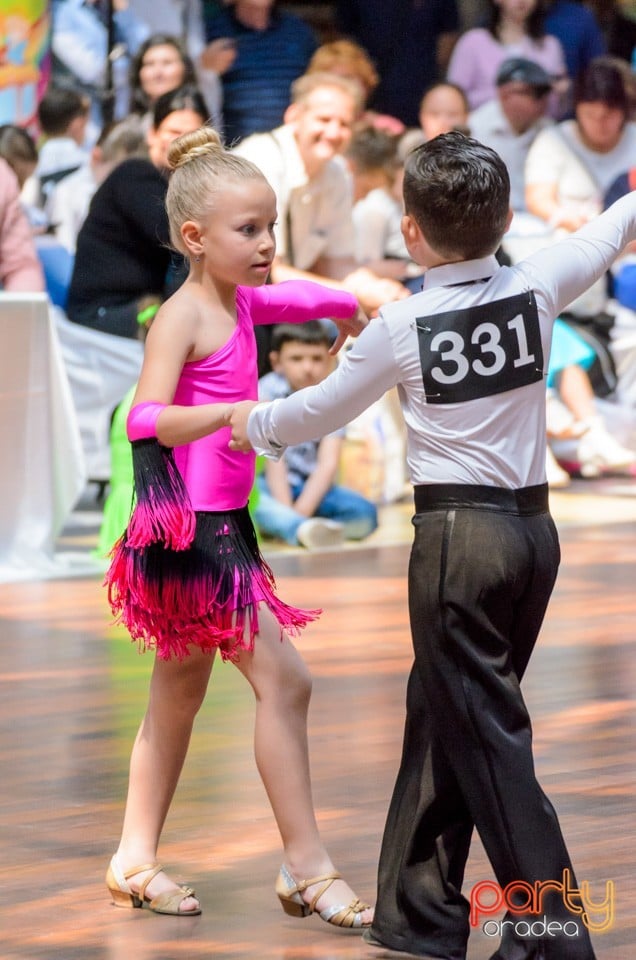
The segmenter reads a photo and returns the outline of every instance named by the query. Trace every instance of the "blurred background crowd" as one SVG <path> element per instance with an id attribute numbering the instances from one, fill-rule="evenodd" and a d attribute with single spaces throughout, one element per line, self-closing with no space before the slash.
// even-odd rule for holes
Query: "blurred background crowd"
<path id="1" fill-rule="evenodd" d="M 130 469 L 122 445 L 123 415 L 140 368 L 144 335 L 159 305 L 186 277 L 182 258 L 169 249 L 165 207 L 167 149 L 174 138 L 207 122 L 221 132 L 227 145 L 260 165 L 278 196 L 277 253 L 270 280 L 304 276 L 353 291 L 371 318 L 386 301 L 410 296 L 422 286 L 421 270 L 410 261 L 401 233 L 401 170 L 409 150 L 442 132 L 457 129 L 497 149 L 509 169 L 513 223 L 497 258 L 507 265 L 575 230 L 636 185 L 636 0 L 336 0 L 322 3 L 252 0 L 6 0 L 0 13 L 0 286 L 5 293 L 47 291 L 77 408 L 88 475 L 120 505 L 107 524 L 102 545 L 107 550 L 130 503 Z M 548 480 L 554 486 L 567 486 L 571 476 L 636 475 L 636 251 L 626 250 L 611 273 L 565 310 L 557 323 L 547 379 Z M 262 498 L 258 520 L 262 533 L 310 548 L 330 538 L 365 537 L 377 526 L 376 506 L 405 496 L 404 442 L 397 398 L 389 395 L 346 430 L 288 464 L 297 489 L 330 451 L 326 485 L 356 492 L 365 519 L 335 516 L 330 525 L 307 527 L 305 514 L 283 518 L 265 467 L 254 495 Z M 287 371 L 277 330 L 259 330 L 259 359 L 264 388 L 282 395 L 330 372 L 322 344 L 331 329 L 326 317 L 322 332 L 300 349 L 307 356 L 305 372 Z"/>

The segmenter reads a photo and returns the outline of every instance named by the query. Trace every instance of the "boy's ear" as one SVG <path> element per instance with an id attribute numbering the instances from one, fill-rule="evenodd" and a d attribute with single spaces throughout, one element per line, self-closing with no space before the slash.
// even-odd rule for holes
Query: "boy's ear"
<path id="1" fill-rule="evenodd" d="M 505 226 L 504 233 L 507 233 L 511 225 L 514 214 L 513 208 L 509 208 Z"/>
<path id="2" fill-rule="evenodd" d="M 269 351 L 269 361 L 273 371 L 278 373 L 279 361 L 279 355 L 280 357 L 279 351 Z"/>
<path id="3" fill-rule="evenodd" d="M 417 263 L 423 265 L 423 245 L 425 242 L 420 228 L 413 217 L 408 214 L 404 214 L 402 218 L 401 225 L 402 232 L 410 257 Z"/>
<path id="4" fill-rule="evenodd" d="M 203 250 L 203 245 L 201 241 L 201 234 L 199 224 L 194 221 L 185 221 L 182 225 L 180 231 L 183 240 L 189 254 L 193 257 L 202 255 Z"/>

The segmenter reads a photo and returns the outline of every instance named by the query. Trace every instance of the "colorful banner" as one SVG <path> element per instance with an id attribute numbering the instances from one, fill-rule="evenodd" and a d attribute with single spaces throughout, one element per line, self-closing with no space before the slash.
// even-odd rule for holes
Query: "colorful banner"
<path id="1" fill-rule="evenodd" d="M 47 0 L 1 0 L 0 7 L 0 123 L 14 123 L 29 127 L 35 121 L 38 102 L 47 84 L 50 72 L 50 8 Z"/>

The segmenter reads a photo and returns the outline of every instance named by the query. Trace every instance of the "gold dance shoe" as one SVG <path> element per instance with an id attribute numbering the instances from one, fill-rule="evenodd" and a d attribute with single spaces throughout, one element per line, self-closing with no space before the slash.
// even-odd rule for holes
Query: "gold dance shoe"
<path id="1" fill-rule="evenodd" d="M 162 871 L 162 866 L 156 862 L 135 867 L 126 871 L 122 871 L 114 855 L 106 872 L 106 884 L 115 905 L 120 907 L 139 908 L 145 905 L 155 913 L 174 916 L 196 916 L 202 912 L 199 907 L 189 910 L 179 910 L 181 904 L 187 897 L 196 897 L 195 892 L 191 887 L 181 886 L 176 891 L 160 893 L 157 897 L 152 898 L 145 896 L 145 891 L 148 885 L 156 875 Z M 150 871 L 149 875 L 141 885 L 137 893 L 132 890 L 128 883 L 128 879 L 136 874 Z"/>
<path id="2" fill-rule="evenodd" d="M 306 880 L 297 883 L 283 864 L 278 876 L 275 889 L 284 911 L 291 916 L 302 918 L 316 912 L 316 903 L 336 880 L 341 878 L 341 874 L 336 871 Z M 362 929 L 371 926 L 371 921 L 363 923 L 362 916 L 363 912 L 371 908 L 356 897 L 349 905 L 337 904 L 318 912 L 323 921 L 339 927 Z M 301 893 L 315 884 L 323 884 L 309 903 L 304 900 Z"/>

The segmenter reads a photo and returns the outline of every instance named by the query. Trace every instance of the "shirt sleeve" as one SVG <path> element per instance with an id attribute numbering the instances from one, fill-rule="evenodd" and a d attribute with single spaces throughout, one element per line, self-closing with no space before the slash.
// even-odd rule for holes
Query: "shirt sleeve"
<path id="1" fill-rule="evenodd" d="M 248 422 L 248 437 L 256 452 L 274 459 L 279 459 L 286 447 L 308 440 L 316 440 L 341 428 L 356 417 L 398 382 L 399 371 L 386 325 L 382 318 L 376 318 L 364 330 L 333 373 L 319 384 L 295 392 L 286 398 L 257 406 L 251 412 Z"/>
<path id="2" fill-rule="evenodd" d="M 356 298 L 348 292 L 334 289 L 310 281 L 298 280 L 290 280 L 275 284 L 269 284 L 256 288 L 241 288 L 247 298 L 252 321 L 256 325 L 282 323 L 302 323 L 308 320 L 328 317 L 347 319 L 354 315 L 358 306 Z"/>
<path id="3" fill-rule="evenodd" d="M 636 193 L 630 193 L 572 235 L 561 241 L 532 255 L 518 265 L 521 272 L 529 275 L 530 285 L 544 293 L 549 313 L 553 318 L 602 276 L 629 242 L 636 239 Z"/>

